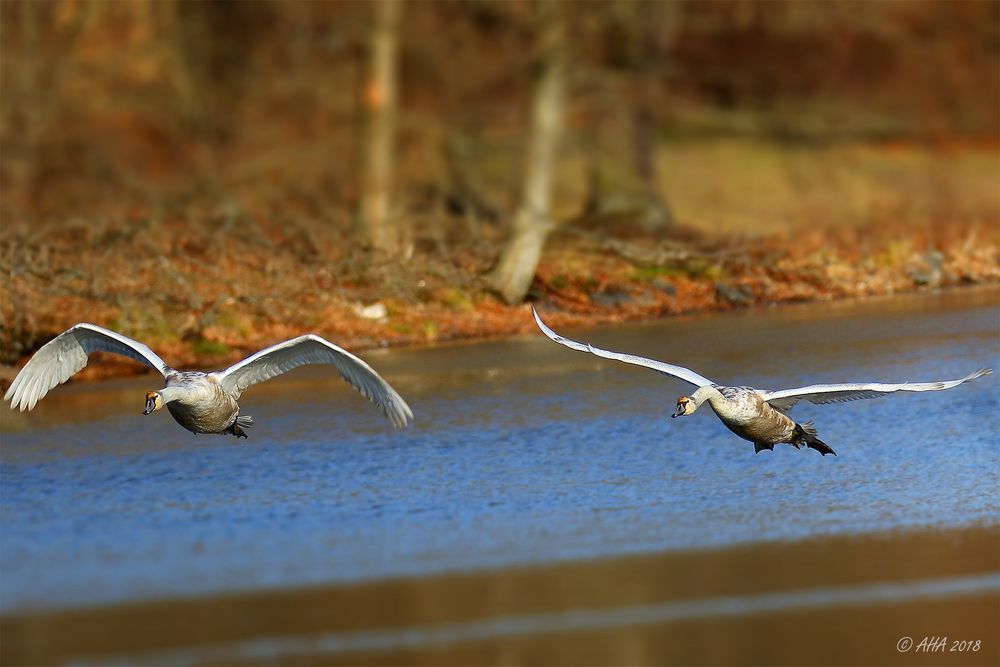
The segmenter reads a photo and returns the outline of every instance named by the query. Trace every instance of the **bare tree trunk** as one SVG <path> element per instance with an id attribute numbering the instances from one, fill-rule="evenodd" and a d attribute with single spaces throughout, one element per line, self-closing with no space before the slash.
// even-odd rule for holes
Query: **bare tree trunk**
<path id="1" fill-rule="evenodd" d="M 398 230 L 391 216 L 391 193 L 394 156 L 394 142 L 397 106 L 397 66 L 398 30 L 402 9 L 401 0 L 379 0 L 373 4 L 374 16 L 370 45 L 370 72 L 364 95 L 367 114 L 364 167 L 359 216 L 367 238 L 373 248 L 390 256 L 398 255 L 400 242 Z"/>
<path id="2" fill-rule="evenodd" d="M 659 132 L 660 111 L 667 102 L 664 98 L 664 73 L 667 56 L 683 16 L 686 0 L 637 0 L 627 3 L 602 3 L 610 33 L 606 39 L 613 40 L 616 50 L 607 65 L 616 69 L 615 83 L 606 87 L 600 101 L 600 114 L 614 119 L 596 124 L 593 134 L 594 146 L 591 150 L 587 201 L 577 224 L 603 227 L 606 233 L 622 235 L 638 234 L 642 235 L 661 234 L 676 223 L 673 212 L 663 193 L 657 160 L 660 149 Z M 627 124 L 628 143 L 621 141 Z"/>
<path id="3" fill-rule="evenodd" d="M 638 35 L 636 40 L 635 63 L 639 82 L 638 98 L 632 109 L 632 146 L 633 168 L 643 187 L 648 205 L 655 209 L 662 225 L 668 227 L 676 224 L 672 210 L 661 191 L 656 159 L 657 149 L 659 145 L 656 117 L 656 101 L 651 92 L 658 89 L 662 84 L 665 54 L 677 33 L 683 7 L 682 0 L 675 0 L 671 2 L 637 2 L 634 6 L 635 18 Z"/>
<path id="4" fill-rule="evenodd" d="M 528 157 L 521 206 L 514 219 L 511 237 L 503 251 L 492 279 L 493 284 L 507 303 L 516 303 L 522 301 L 531 284 L 546 240 L 553 227 L 549 212 L 553 168 L 559 136 L 563 125 L 563 103 L 565 83 L 565 24 L 560 12 L 559 0 L 539 0 L 538 11 L 540 53 L 532 103 L 531 121 L 528 140 Z"/>

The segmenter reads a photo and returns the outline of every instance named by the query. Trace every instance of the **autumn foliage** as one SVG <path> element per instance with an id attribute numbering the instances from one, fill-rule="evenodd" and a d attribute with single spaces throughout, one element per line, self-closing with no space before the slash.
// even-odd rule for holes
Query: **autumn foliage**
<path id="1" fill-rule="evenodd" d="M 173 0 L 0 2 L 0 321 L 0 363 L 11 365 L 79 319 L 93 321 L 142 338 L 185 365 L 222 363 L 274 340 L 311 329 L 354 347 L 506 334 L 530 329 L 523 306 L 504 306 L 489 281 L 519 207 L 532 85 L 538 62 L 531 2 L 407 2 L 398 27 L 398 80 L 390 217 L 398 226 L 399 260 L 373 253 L 359 226 L 366 113 L 374 95 L 366 71 L 373 17 L 372 2 L 184 2 Z M 559 225 L 549 238 L 527 298 L 551 310 L 553 323 L 614 320 L 766 303 L 866 295 L 985 282 L 1000 279 L 1000 159 L 1000 4 L 989 0 L 861 2 L 719 0 L 714 2 L 566 2 L 567 66 L 565 121 L 552 184 L 551 215 Z"/>

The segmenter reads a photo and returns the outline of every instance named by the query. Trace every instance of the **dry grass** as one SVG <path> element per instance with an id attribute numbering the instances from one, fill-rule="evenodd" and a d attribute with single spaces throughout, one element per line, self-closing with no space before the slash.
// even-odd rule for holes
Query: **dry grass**
<path id="1" fill-rule="evenodd" d="M 143 339 L 181 365 L 219 365 L 267 343 L 311 330 L 355 348 L 499 335 L 528 330 L 530 322 L 521 309 L 501 306 L 484 281 L 503 239 L 504 223 L 481 224 L 477 236 L 460 220 L 435 210 L 408 218 L 414 252 L 406 262 L 381 262 L 353 244 L 349 220 L 341 213 L 299 205 L 293 195 L 287 210 L 261 204 L 260 211 L 248 211 L 255 188 L 225 193 L 226 208 L 172 202 L 127 216 L 6 222 L 0 235 L 0 363 L 13 364 L 69 325 L 86 319 Z M 729 140 L 668 145 L 660 159 L 664 190 L 684 226 L 667 234 L 616 240 L 613 226 L 592 237 L 561 233 L 551 238 L 530 297 L 576 322 L 641 317 L 780 301 L 833 298 L 1000 280 L 1000 160 L 993 150 L 848 145 L 790 149 L 754 141 Z M 561 173 L 559 211 L 575 214 L 583 177 L 570 155 Z M 387 318 L 374 320 L 359 315 L 360 308 L 375 301 L 387 306 Z M 272 183 L 271 195 L 280 202 L 280 186 Z"/>

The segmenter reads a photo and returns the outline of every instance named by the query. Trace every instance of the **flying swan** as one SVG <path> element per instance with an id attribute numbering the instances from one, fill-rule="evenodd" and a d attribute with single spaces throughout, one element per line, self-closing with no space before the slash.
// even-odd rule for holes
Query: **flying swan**
<path id="1" fill-rule="evenodd" d="M 587 352 L 605 358 L 645 367 L 686 381 L 699 387 L 689 396 L 681 396 L 677 401 L 674 418 L 694 413 L 706 401 L 725 426 L 738 436 L 753 443 L 756 454 L 765 449 L 770 450 L 777 444 L 790 444 L 800 449 L 804 444 L 824 454 L 836 455 L 833 449 L 819 439 L 811 422 L 797 423 L 785 414 L 801 399 L 818 405 L 878 397 L 899 391 L 917 392 L 944 390 L 991 373 L 991 369 L 983 368 L 959 380 L 933 382 L 892 384 L 874 383 L 820 384 L 793 389 L 770 391 L 751 388 L 722 386 L 689 369 L 638 356 L 605 350 L 565 338 L 549 328 L 532 307 L 535 322 L 542 332 L 553 341 L 575 350 Z"/>
<path id="2" fill-rule="evenodd" d="M 264 349 L 224 370 L 209 373 L 180 371 L 170 368 L 147 346 L 116 332 L 89 323 L 78 323 L 39 349 L 17 375 L 4 396 L 4 400 L 11 400 L 11 409 L 30 410 L 54 387 L 64 382 L 87 365 L 89 353 L 98 351 L 123 355 L 152 367 L 164 376 L 166 388 L 146 393 L 144 414 L 148 415 L 165 406 L 180 425 L 196 434 L 229 434 L 246 439 L 245 427 L 253 426 L 252 416 L 239 414 L 238 398 L 250 387 L 306 364 L 331 364 L 337 369 L 341 377 L 372 402 L 395 428 L 405 427 L 414 414 L 400 395 L 362 359 L 314 334 L 307 334 Z"/>

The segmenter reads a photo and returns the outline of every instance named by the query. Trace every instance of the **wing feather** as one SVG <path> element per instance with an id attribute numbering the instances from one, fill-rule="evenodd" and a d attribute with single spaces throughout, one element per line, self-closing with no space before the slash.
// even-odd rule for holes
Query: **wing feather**
<path id="1" fill-rule="evenodd" d="M 620 353 L 602 349 L 589 344 L 581 343 L 561 336 L 548 327 L 540 318 L 536 310 L 532 306 L 532 313 L 539 329 L 550 339 L 560 344 L 575 350 L 591 353 L 599 357 L 610 359 L 648 368 L 658 372 L 684 380 L 697 386 L 714 385 L 714 382 L 689 369 L 659 361 L 625 353 Z"/>
<path id="2" fill-rule="evenodd" d="M 901 383 L 897 384 L 871 383 L 819 384 L 793 389 L 759 392 L 764 400 L 779 410 L 788 410 L 799 401 L 803 400 L 816 404 L 838 403 L 856 400 L 875 398 L 902 391 L 910 392 L 938 391 L 952 388 L 985 375 L 992 373 L 992 369 L 984 368 L 957 380 L 916 383 Z"/>
<path id="3" fill-rule="evenodd" d="M 404 427 L 413 416 L 412 411 L 401 396 L 364 361 L 347 351 L 314 334 L 309 334 L 274 345 L 260 351 L 216 374 L 224 389 L 237 398 L 251 386 L 266 381 L 300 366 L 310 364 L 329 364 L 335 367 L 343 379 L 374 404 L 387 419 L 397 428 Z"/>
<path id="4" fill-rule="evenodd" d="M 100 351 L 121 355 L 148 365 L 165 375 L 171 370 L 152 350 L 145 345 L 116 332 L 88 323 L 79 323 L 54 338 L 39 349 L 16 376 L 4 396 L 4 401 L 11 400 L 11 408 L 30 411 L 51 389 L 67 380 L 87 365 L 89 354 Z"/>

